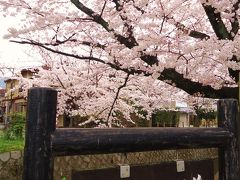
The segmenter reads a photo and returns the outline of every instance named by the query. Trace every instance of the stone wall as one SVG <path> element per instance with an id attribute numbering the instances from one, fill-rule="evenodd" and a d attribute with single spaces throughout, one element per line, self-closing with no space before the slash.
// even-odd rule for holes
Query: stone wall
<path id="1" fill-rule="evenodd" d="M 98 169 L 118 167 L 121 164 L 138 165 L 157 164 L 163 162 L 167 162 L 175 160 L 180 159 L 187 161 L 193 160 L 212 159 L 217 160 L 218 155 L 217 149 L 213 148 L 207 149 L 193 149 L 185 150 L 187 149 L 177 150 L 149 151 L 147 152 L 123 153 L 106 154 L 92 155 L 69 156 L 57 157 L 54 158 L 54 180 L 59 180 L 63 177 L 66 177 L 67 180 L 70 180 L 72 171 L 80 171 Z M 23 162 L 23 151 L 13 151 L 0 154 L 0 180 L 22 180 Z M 216 180 L 217 176 L 218 170 L 217 161 L 216 161 L 214 169 L 215 169 Z"/>
<path id="2" fill-rule="evenodd" d="M 90 155 L 72 156 L 54 157 L 54 180 L 58 180 L 65 176 L 67 180 L 70 180 L 72 171 L 80 171 L 98 169 L 109 168 L 113 168 L 118 166 L 121 164 L 138 165 L 157 164 L 163 162 L 167 162 L 179 159 L 186 161 L 196 160 L 211 159 L 215 159 L 215 165 L 214 169 L 215 179 L 218 179 L 218 168 L 217 164 L 218 152 L 216 148 L 211 148 L 207 149 L 188 149 L 174 150 L 152 151 L 145 152 L 127 153 L 104 154 L 100 155 Z"/>
<path id="3" fill-rule="evenodd" d="M 23 152 L 21 151 L 10 151 L 12 152 L 8 152 L 2 153 L 0 155 L 0 179 L 3 180 L 20 180 L 22 179 L 23 163 Z"/>

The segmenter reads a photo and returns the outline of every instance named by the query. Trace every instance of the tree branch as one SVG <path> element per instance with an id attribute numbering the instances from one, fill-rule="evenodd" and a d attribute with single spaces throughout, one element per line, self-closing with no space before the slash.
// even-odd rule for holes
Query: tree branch
<path id="1" fill-rule="evenodd" d="M 100 17 L 102 17 L 104 10 L 106 6 L 107 1 L 105 1 L 102 9 L 100 15 Z"/>
<path id="2" fill-rule="evenodd" d="M 188 93 L 188 94 L 197 96 L 200 94 L 204 97 L 218 99 L 223 98 L 238 98 L 238 88 L 232 87 L 223 87 L 220 89 L 215 89 L 209 85 L 204 85 L 201 83 L 192 81 L 192 80 L 185 78 L 184 78 L 182 74 L 178 73 L 175 69 L 171 68 L 167 68 L 169 69 L 164 69 L 159 78 L 158 79 L 163 81 L 170 80 L 171 82 L 166 81 L 168 82 L 167 83 L 171 85 L 175 85 L 178 88 L 183 90 Z"/>
<path id="3" fill-rule="evenodd" d="M 56 54 L 63 55 L 63 56 L 75 58 L 81 60 L 93 60 L 93 61 L 108 65 L 110 67 L 116 70 L 120 70 L 124 72 L 132 74 L 137 73 L 142 74 L 140 73 L 144 73 L 142 71 L 138 70 L 133 71 L 132 69 L 127 69 L 121 68 L 119 64 L 109 63 L 111 62 L 106 62 L 103 60 L 102 59 L 91 56 L 82 56 L 76 55 L 69 53 L 57 50 L 49 47 L 43 44 L 32 40 L 18 41 L 14 40 L 10 40 L 10 42 L 12 42 L 20 44 L 27 44 L 37 46 L 49 51 Z"/>
<path id="4" fill-rule="evenodd" d="M 199 39 L 209 39 L 210 37 L 210 36 L 204 33 L 194 30 L 191 29 L 187 27 L 183 24 L 175 21 L 176 20 L 172 17 L 167 16 L 163 16 L 168 20 L 172 20 L 174 21 L 174 25 L 180 30 L 186 34 L 187 34 L 191 37 Z"/>
<path id="5" fill-rule="evenodd" d="M 216 11 L 218 10 L 210 5 L 202 4 L 203 7 L 207 15 L 210 22 L 215 33 L 218 38 L 222 40 L 225 39 L 229 39 L 230 41 L 231 37 L 231 36 L 226 27 L 223 21 L 222 20 L 220 12 L 218 12 Z"/>
<path id="6" fill-rule="evenodd" d="M 228 68 L 229 75 L 230 75 L 235 82 L 238 82 L 239 80 L 239 73 L 240 71 L 238 70 L 234 70 L 230 68 Z M 231 59 L 228 61 L 232 61 L 239 62 L 239 60 L 238 60 L 236 55 L 233 55 Z"/>
<path id="7" fill-rule="evenodd" d="M 234 5 L 233 7 L 235 12 L 234 20 L 232 23 L 231 21 L 232 29 L 229 33 L 223 21 L 222 20 L 220 12 L 217 12 L 216 8 L 215 8 L 210 5 L 202 4 L 203 7 L 208 17 L 214 31 L 217 37 L 221 40 L 227 39 L 229 40 L 233 40 L 235 36 L 239 29 L 239 22 L 238 22 L 236 10 L 239 8 L 240 1 L 237 1 Z M 238 82 L 239 78 L 239 72 L 238 70 L 234 70 L 230 68 L 228 68 L 228 71 L 230 75 L 235 81 L 236 82 Z M 229 60 L 231 61 L 240 62 L 234 54 L 233 57 Z"/>
<path id="8" fill-rule="evenodd" d="M 239 21 L 237 15 L 238 17 L 237 13 L 237 9 L 238 11 L 240 7 L 240 1 L 238 0 L 233 6 L 233 12 L 231 13 L 234 13 L 233 21 L 231 21 L 231 24 L 232 28 L 230 32 L 231 37 L 234 38 L 237 33 L 239 29 Z"/>
<path id="9" fill-rule="evenodd" d="M 232 87 L 223 87 L 220 89 L 215 89 L 209 85 L 204 85 L 201 83 L 192 81 L 192 80 L 185 78 L 182 74 L 178 73 L 175 69 L 171 68 L 165 68 L 161 73 L 158 79 L 178 88 L 181 89 L 191 95 L 199 95 L 199 93 L 203 96 L 207 98 L 213 98 L 217 99 L 224 98 L 238 98 L 238 88 Z M 142 70 L 131 68 L 123 68 L 122 69 L 121 64 L 116 64 L 108 62 L 105 62 L 104 60 L 97 58 L 89 56 L 90 57 L 76 55 L 56 50 L 49 47 L 47 47 L 40 43 L 32 41 L 12 41 L 14 40 L 10 41 L 13 42 L 23 44 L 28 44 L 38 46 L 43 48 L 51 52 L 69 57 L 75 58 L 81 60 L 92 60 L 107 65 L 113 69 L 122 71 L 130 75 L 139 74 L 144 74 L 144 76 L 150 76 L 153 74 Z M 153 56 L 151 58 L 155 59 L 157 57 Z"/>
<path id="10" fill-rule="evenodd" d="M 103 28 L 109 32 L 113 30 L 109 29 L 109 24 L 98 14 L 91 9 L 85 6 L 78 0 L 71 0 L 72 3 L 80 10 L 89 16 L 93 18 L 94 21 L 102 26 Z"/>
<path id="11" fill-rule="evenodd" d="M 111 127 L 110 117 L 112 114 L 112 112 L 114 108 L 114 106 L 117 100 L 120 93 L 120 90 L 126 86 L 127 84 L 127 82 L 129 78 L 130 74 L 128 73 L 123 84 L 120 86 L 118 88 L 116 95 L 112 104 L 108 115 L 107 120 L 108 127 Z"/>
<path id="12" fill-rule="evenodd" d="M 137 40 L 133 37 L 125 37 L 115 32 L 114 29 L 110 28 L 108 22 L 105 21 L 99 14 L 95 12 L 91 9 L 87 7 L 78 0 L 71 0 L 71 1 L 76 7 L 87 15 L 93 18 L 93 21 L 102 26 L 105 30 L 109 32 L 113 32 L 114 35 L 119 42 L 129 48 L 132 48 L 138 44 L 136 41 Z"/>

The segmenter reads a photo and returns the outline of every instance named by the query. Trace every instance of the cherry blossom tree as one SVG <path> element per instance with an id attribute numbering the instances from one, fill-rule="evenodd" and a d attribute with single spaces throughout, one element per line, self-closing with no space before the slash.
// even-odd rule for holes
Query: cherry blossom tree
<path id="1" fill-rule="evenodd" d="M 71 116 L 76 116 L 80 115 L 88 119 L 79 125 L 84 125 L 93 121 L 101 126 L 123 126 L 127 124 L 123 121 L 129 121 L 128 124 L 135 124 L 131 117 L 132 114 L 138 115 L 141 119 L 143 114 L 139 113 L 141 109 L 149 113 L 144 118 L 149 119 L 153 110 L 161 108 L 171 108 L 171 101 L 175 100 L 179 97 L 174 93 L 179 93 L 175 87 L 172 87 L 167 84 L 156 81 L 152 76 L 144 77 L 144 75 L 140 76 L 135 76 L 128 74 L 109 68 L 104 65 L 100 64 L 79 63 L 76 61 L 68 59 L 67 62 L 63 60 L 52 65 L 49 64 L 30 71 L 36 72 L 34 78 L 30 79 L 21 77 L 21 74 L 17 75 L 22 83 L 18 84 L 24 89 L 23 94 L 26 96 L 27 89 L 33 86 L 52 87 L 59 90 L 58 107 L 58 114 L 65 114 Z M 170 91 L 166 91 L 167 88 Z"/>
<path id="2" fill-rule="evenodd" d="M 108 127 L 112 123 L 117 112 L 123 113 L 125 117 L 129 117 L 130 112 L 136 111 L 135 107 L 140 106 L 150 111 L 176 98 L 185 98 L 189 95 L 210 98 L 238 98 L 238 91 L 237 84 L 239 79 L 240 37 L 239 28 L 240 4 L 238 0 L 225 1 L 211 0 L 154 0 L 150 1 L 142 0 L 109 0 L 101 1 L 73 0 L 69 1 L 41 0 L 17 0 L 13 2 L 9 0 L 0 0 L 2 12 L 5 16 L 14 16 L 22 20 L 18 26 L 9 29 L 9 34 L 5 36 L 12 42 L 34 46 L 36 50 L 46 62 L 48 68 L 39 70 L 39 78 L 27 83 L 44 86 L 54 86 L 60 89 L 60 102 L 65 105 L 59 106 L 59 112 L 63 113 L 70 109 L 72 114 L 83 114 L 90 115 L 89 121 L 103 118 L 107 120 Z"/>

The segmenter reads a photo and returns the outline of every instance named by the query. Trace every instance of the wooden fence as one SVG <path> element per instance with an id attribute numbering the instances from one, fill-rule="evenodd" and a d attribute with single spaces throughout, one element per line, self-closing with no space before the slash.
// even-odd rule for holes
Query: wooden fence
<path id="1" fill-rule="evenodd" d="M 218 128 L 126 128 L 104 129 L 56 129 L 56 117 L 57 91 L 49 88 L 31 88 L 28 93 L 26 134 L 23 180 L 53 180 L 53 156 L 77 155 L 94 154 L 109 153 L 136 152 L 154 150 L 179 149 L 182 148 L 202 148 L 215 147 L 219 148 L 219 174 L 220 180 L 240 180 L 240 153 L 239 149 L 240 145 L 240 127 L 238 119 L 238 105 L 237 100 L 231 99 L 218 100 Z"/>

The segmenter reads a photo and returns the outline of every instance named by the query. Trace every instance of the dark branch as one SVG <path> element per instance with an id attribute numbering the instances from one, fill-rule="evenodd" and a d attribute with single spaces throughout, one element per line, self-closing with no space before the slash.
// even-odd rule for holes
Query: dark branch
<path id="1" fill-rule="evenodd" d="M 237 13 L 237 9 L 238 11 L 240 7 L 240 1 L 238 0 L 233 6 L 233 12 L 231 13 L 234 13 L 233 21 L 231 21 L 231 24 L 232 28 L 230 32 L 230 34 L 232 37 L 233 39 L 237 33 L 239 29 L 239 21 L 237 15 L 238 17 Z"/>
<path id="2" fill-rule="evenodd" d="M 107 48 L 106 47 L 106 46 L 99 43 L 95 43 L 87 41 L 81 41 L 83 42 L 79 42 L 83 45 L 94 47 L 97 47 L 103 49 Z"/>
<path id="3" fill-rule="evenodd" d="M 109 32 L 112 31 L 113 31 L 113 30 L 109 28 L 109 24 L 98 14 L 91 9 L 82 4 L 79 0 L 71 0 L 72 3 L 80 10 L 92 18 L 93 18 L 93 21 L 101 25 L 105 30 Z"/>
<path id="4" fill-rule="evenodd" d="M 149 55 L 143 52 L 141 52 L 141 59 L 149 65 L 151 66 L 154 65 L 158 65 L 158 61 L 157 56 Z"/>
<path id="5" fill-rule="evenodd" d="M 107 1 L 105 1 L 101 12 L 100 15 L 100 17 L 102 17 L 104 10 L 106 6 Z"/>
<path id="6" fill-rule="evenodd" d="M 183 90 L 189 94 L 192 95 L 196 95 L 196 96 L 200 94 L 204 97 L 217 99 L 224 98 L 238 98 L 238 88 L 230 87 L 223 87 L 220 89 L 215 89 L 209 85 L 204 85 L 201 83 L 192 81 L 192 80 L 184 78 L 182 74 L 178 73 L 175 69 L 169 68 L 163 71 L 158 79 L 163 81 L 170 80 L 172 81 L 170 82 L 166 82 L 171 85 L 175 85 L 178 88 Z"/>
<path id="7" fill-rule="evenodd" d="M 46 43 L 46 45 L 57 46 L 63 44 L 67 42 L 77 42 L 77 40 L 76 39 L 72 39 L 76 34 L 77 33 L 73 33 L 73 34 L 64 40 L 62 40 L 62 41 L 56 38 L 56 41 L 53 43 L 48 43 L 50 44 Z M 57 35 L 54 36 L 57 37 Z"/>
<path id="8" fill-rule="evenodd" d="M 72 54 L 65 52 L 59 51 L 51 48 L 46 45 L 43 44 L 32 40 L 25 41 L 21 41 L 11 40 L 9 41 L 12 42 L 20 44 L 26 44 L 38 46 L 43 48 L 51 52 L 65 56 L 74 58 L 84 60 L 94 60 L 94 61 L 102 63 L 107 64 L 105 61 L 95 57 L 87 56 L 80 56 Z"/>
<path id="9" fill-rule="evenodd" d="M 129 48 L 132 48 L 137 45 L 136 39 L 133 36 L 132 38 L 128 36 L 129 37 L 124 37 L 124 36 L 119 34 L 114 31 L 114 29 L 109 28 L 109 26 L 108 22 L 105 21 L 99 14 L 95 12 L 91 9 L 82 4 L 79 0 L 71 0 L 71 1 L 76 7 L 87 15 L 93 18 L 93 21 L 102 26 L 105 30 L 109 32 L 113 32 L 114 34 L 114 35 L 119 42 Z"/>
<path id="10" fill-rule="evenodd" d="M 123 8 L 123 7 L 119 2 L 119 0 L 111 0 L 115 3 L 115 7 L 117 11 L 121 11 Z"/>
<path id="11" fill-rule="evenodd" d="M 175 86 L 180 89 L 181 89 L 191 95 L 198 95 L 199 93 L 203 96 L 209 98 L 218 98 L 216 99 L 225 98 L 238 98 L 238 88 L 230 87 L 223 87 L 220 89 L 215 89 L 208 85 L 204 85 L 201 83 L 192 81 L 192 80 L 185 78 L 182 74 L 178 73 L 175 69 L 169 68 L 165 69 L 164 69 L 158 79 L 162 81 L 164 81 L 171 85 Z M 21 44 L 28 44 L 38 46 L 43 48 L 51 52 L 65 56 L 75 58 L 81 60 L 92 60 L 101 63 L 105 64 L 114 69 L 122 71 L 130 75 L 139 74 L 145 74 L 143 75 L 148 76 L 153 75 L 150 73 L 146 72 L 142 70 L 138 70 L 133 68 L 123 68 L 122 69 L 121 64 L 116 64 L 108 62 L 105 62 L 104 60 L 90 56 L 86 57 L 87 56 L 81 56 L 68 53 L 56 50 L 46 46 L 40 43 L 32 41 L 12 41 L 14 40 L 10 41 L 13 42 Z M 157 57 L 153 56 L 151 58 L 155 59 Z"/>
<path id="12" fill-rule="evenodd" d="M 110 121 L 109 123 L 109 119 L 112 115 L 112 112 L 114 108 L 116 102 L 119 96 L 120 92 L 120 90 L 126 86 L 127 84 L 127 82 L 129 78 L 130 74 L 128 73 L 123 84 L 120 86 L 118 88 L 116 95 L 112 104 L 107 118 L 107 122 L 108 126 L 112 123 Z"/>
<path id="13" fill-rule="evenodd" d="M 144 72 L 140 70 L 130 69 L 125 68 L 121 68 L 121 63 L 120 65 L 117 61 L 116 64 L 108 62 L 106 62 L 103 60 L 102 59 L 91 56 L 81 56 L 65 52 L 54 49 L 51 48 L 41 43 L 33 41 L 34 40 L 22 41 L 10 40 L 10 42 L 12 42 L 20 44 L 27 44 L 37 46 L 49 51 L 56 54 L 62 55 L 68 57 L 75 58 L 81 60 L 90 60 L 101 63 L 107 65 L 112 68 L 116 70 L 118 70 L 122 71 L 126 73 L 133 74 L 140 74 L 144 73 Z M 152 75 L 150 74 L 149 74 L 145 73 L 145 75 Z"/>
<path id="14" fill-rule="evenodd" d="M 234 70 L 230 68 L 228 68 L 229 75 L 230 75 L 235 82 L 238 82 L 239 80 L 239 73 L 240 71 L 238 70 Z M 234 56 L 229 60 L 232 61 L 239 62 L 239 60 L 238 60 L 236 55 L 232 55 Z"/>
<path id="15" fill-rule="evenodd" d="M 194 30 L 191 29 L 187 27 L 183 24 L 176 21 L 175 20 L 173 17 L 165 16 L 163 17 L 167 19 L 165 20 L 174 20 L 174 24 L 178 29 L 187 34 L 191 37 L 199 39 L 209 39 L 210 37 L 210 36 L 204 33 Z"/>
<path id="16" fill-rule="evenodd" d="M 195 38 L 204 40 L 202 39 L 209 39 L 210 37 L 210 36 L 204 33 L 198 31 L 192 30 L 189 31 L 189 36 Z"/>
<path id="17" fill-rule="evenodd" d="M 217 37 L 221 40 L 227 39 L 229 40 L 233 40 L 235 36 L 239 29 L 239 22 L 238 22 L 236 10 L 239 8 L 240 1 L 236 1 L 238 2 L 234 4 L 233 9 L 233 10 L 235 14 L 233 22 L 231 22 L 232 28 L 231 32 L 228 32 L 228 31 L 221 17 L 221 16 L 220 12 L 217 12 L 216 8 L 212 7 L 211 5 L 207 5 L 203 4 L 202 5 L 206 13 L 214 31 Z M 236 82 L 238 82 L 239 78 L 239 72 L 238 70 L 234 70 L 230 68 L 228 68 L 228 71 L 230 75 L 235 81 Z M 234 54 L 233 57 L 229 60 L 231 61 L 240 62 Z"/>
<path id="18" fill-rule="evenodd" d="M 216 11 L 218 10 L 210 5 L 202 4 L 203 7 L 207 15 L 210 22 L 215 33 L 218 38 L 222 40 L 225 39 L 229 39 L 230 41 L 231 37 L 231 36 L 226 27 L 223 21 L 222 20 L 220 12 L 218 12 Z"/>

